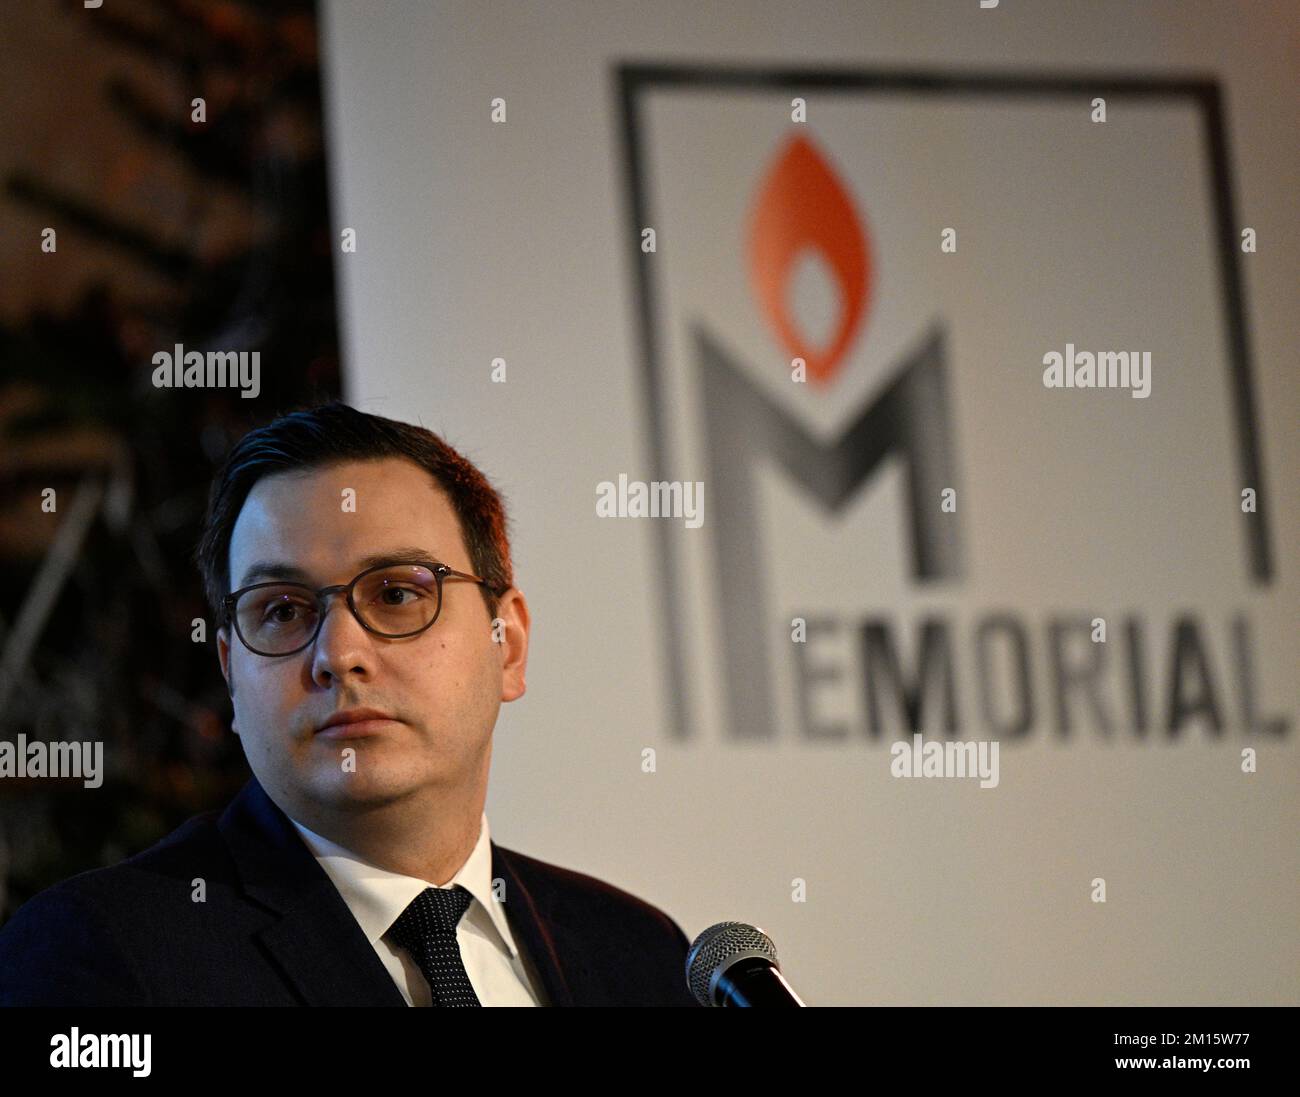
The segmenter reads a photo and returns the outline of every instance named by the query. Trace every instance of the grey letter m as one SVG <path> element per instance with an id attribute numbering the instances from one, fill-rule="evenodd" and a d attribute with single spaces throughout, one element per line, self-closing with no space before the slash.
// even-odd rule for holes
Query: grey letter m
<path id="1" fill-rule="evenodd" d="M 838 510 L 891 453 L 903 459 L 913 577 L 923 581 L 958 578 L 962 564 L 956 514 L 941 511 L 941 490 L 957 487 L 941 328 L 935 328 L 910 355 L 874 402 L 868 405 L 833 444 L 821 445 L 745 376 L 714 339 L 698 326 L 693 333 L 703 381 L 704 411 L 712 504 L 707 526 L 712 526 L 718 601 L 726 618 L 722 623 L 726 689 L 730 711 L 729 735 L 736 740 L 773 741 L 777 735 L 772 715 L 770 644 L 774 639 L 762 573 L 753 467 L 757 459 L 773 461 L 828 511 Z M 788 621 L 780 630 L 789 643 Z"/>

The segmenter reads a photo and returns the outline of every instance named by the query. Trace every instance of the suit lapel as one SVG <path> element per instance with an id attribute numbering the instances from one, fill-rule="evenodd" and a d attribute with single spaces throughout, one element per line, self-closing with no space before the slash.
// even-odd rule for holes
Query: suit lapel
<path id="1" fill-rule="evenodd" d="M 407 1003 L 331 880 L 323 871 L 289 820 L 253 777 L 220 817 L 218 825 L 233 859 L 245 894 L 279 916 L 278 921 L 259 933 L 258 938 L 287 978 L 308 1005 L 370 1005 L 403 1006 Z"/>
<path id="2" fill-rule="evenodd" d="M 490 843 L 493 877 L 505 881 L 505 906 L 507 919 L 519 945 L 526 951 L 534 966 L 552 1006 L 571 1006 L 575 1004 L 571 979 L 579 971 L 574 957 L 566 947 L 566 936 L 562 928 L 539 909 L 537 898 L 520 875 L 520 866 L 509 850 L 499 847 L 494 841 Z"/>
<path id="3" fill-rule="evenodd" d="M 219 819 L 218 826 L 234 862 L 246 896 L 280 917 L 257 937 L 303 1000 L 310 1005 L 406 1006 L 405 1000 L 331 880 L 320 867 L 284 812 L 272 801 L 255 777 L 250 779 Z M 584 981 L 584 951 L 552 910 L 543 910 L 525 869 L 510 851 L 490 842 L 493 877 L 504 879 L 506 915 L 517 943 L 528 955 L 552 1006 L 573 1006 Z"/>

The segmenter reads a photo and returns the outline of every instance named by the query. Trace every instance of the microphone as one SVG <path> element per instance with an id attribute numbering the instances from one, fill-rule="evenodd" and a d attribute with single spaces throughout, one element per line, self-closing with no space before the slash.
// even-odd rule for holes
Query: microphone
<path id="1" fill-rule="evenodd" d="M 703 1006 L 805 1006 L 781 973 L 774 944 L 762 930 L 742 922 L 729 921 L 715 924 L 698 935 L 686 956 L 686 978 L 692 994 Z"/>

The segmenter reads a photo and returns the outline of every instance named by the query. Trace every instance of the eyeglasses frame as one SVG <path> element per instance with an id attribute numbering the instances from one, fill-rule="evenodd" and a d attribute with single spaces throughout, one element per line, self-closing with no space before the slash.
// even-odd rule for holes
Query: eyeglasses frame
<path id="1" fill-rule="evenodd" d="M 493 589 L 485 578 L 455 570 L 440 562 L 425 560 L 391 560 L 373 566 L 358 574 L 348 583 L 327 586 L 314 590 L 308 584 L 285 580 L 270 580 L 246 586 L 225 596 L 222 602 L 225 624 L 231 625 L 243 645 L 252 653 L 267 658 L 278 658 L 296 654 L 311 646 L 318 637 L 328 611 L 327 599 L 338 593 L 345 593 L 347 605 L 354 618 L 366 631 L 387 639 L 406 638 L 420 634 L 430 628 L 440 616 L 443 603 L 443 584 L 447 577 L 472 581 Z M 379 631 L 365 622 L 356 608 L 353 596 L 355 585 L 366 576 L 374 572 L 402 566 L 418 566 L 432 572 L 436 581 L 438 601 L 437 609 L 431 620 L 418 629 L 402 634 L 390 634 Z M 238 598 L 250 591 L 272 586 L 293 586 L 312 593 L 316 599 L 318 614 L 317 624 L 310 638 L 296 649 L 280 653 L 266 653 L 253 648 L 243 636 L 234 609 Z"/>

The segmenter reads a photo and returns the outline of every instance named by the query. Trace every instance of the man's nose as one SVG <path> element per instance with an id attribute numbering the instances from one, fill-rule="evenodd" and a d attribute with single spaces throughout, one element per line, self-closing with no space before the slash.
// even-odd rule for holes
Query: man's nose
<path id="1" fill-rule="evenodd" d="M 338 593 L 327 596 L 319 632 L 313 645 L 312 668 L 313 678 L 323 683 L 332 677 L 337 677 L 350 672 L 368 674 L 372 650 L 371 636 L 352 612 L 343 593 Z"/>

